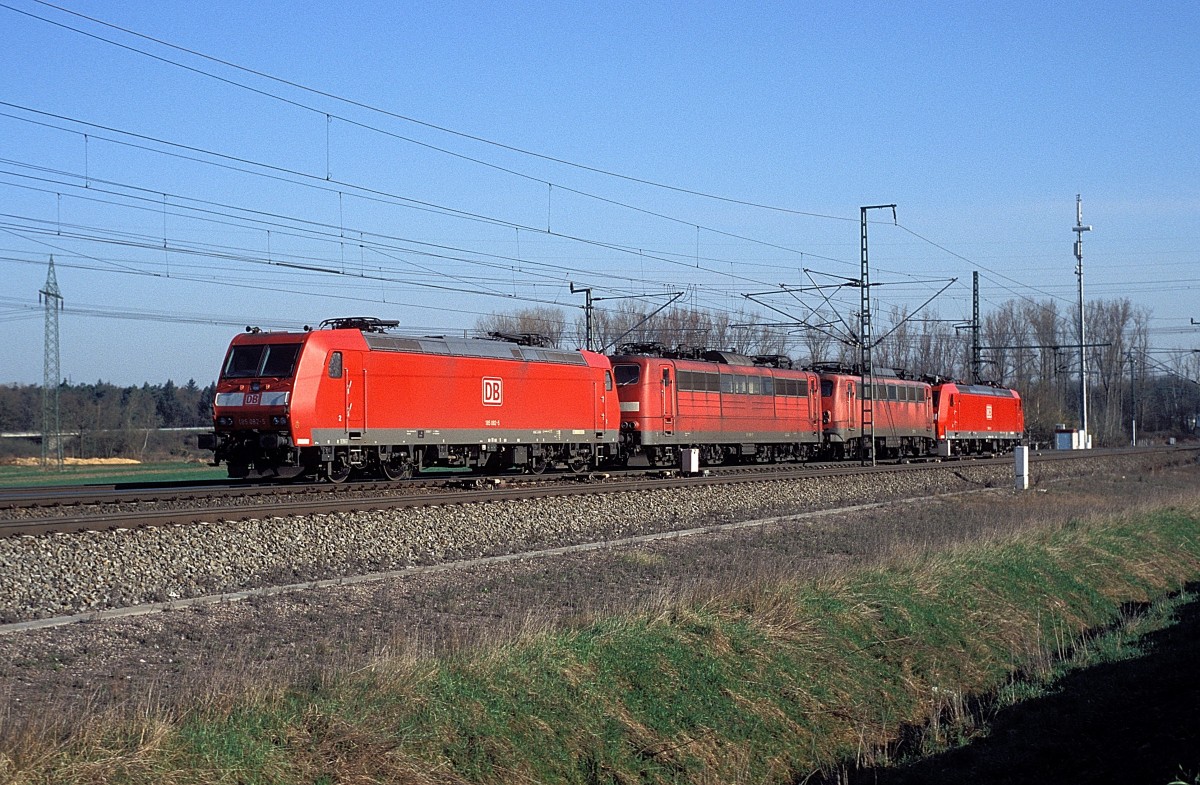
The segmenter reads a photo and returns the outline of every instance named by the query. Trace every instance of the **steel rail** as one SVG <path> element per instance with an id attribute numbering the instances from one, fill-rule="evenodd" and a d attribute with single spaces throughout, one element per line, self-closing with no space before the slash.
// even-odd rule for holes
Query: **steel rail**
<path id="1" fill-rule="evenodd" d="M 425 486 L 379 482 L 346 485 L 274 486 L 276 490 L 260 487 L 246 488 L 234 487 L 239 497 L 303 494 L 304 499 L 250 504 L 228 504 L 229 496 L 192 496 L 190 501 L 211 502 L 208 506 L 160 510 L 100 512 L 64 507 L 61 515 L 0 520 L 0 538 L 22 536 L 240 520 L 454 504 L 471 504 L 519 499 L 601 493 L 638 492 L 676 487 L 837 477 L 890 472 L 920 471 L 964 465 L 942 460 L 868 466 L 840 463 L 786 465 L 738 466 L 722 472 L 719 466 L 691 476 L 673 469 L 649 468 L 615 478 L 612 473 L 570 474 L 537 476 L 515 475 L 508 477 L 472 476 L 441 480 Z M 1030 456 L 1034 463 L 1146 453 L 1154 450 L 1125 448 L 1111 451 L 1053 451 Z M 136 493 L 129 496 L 107 496 L 102 504 L 135 504 L 143 501 Z M 1179 452 L 1197 451 L 1199 447 L 1174 448 Z M 1003 456 L 986 461 L 995 465 Z M 162 495 L 152 501 L 164 501 Z"/>

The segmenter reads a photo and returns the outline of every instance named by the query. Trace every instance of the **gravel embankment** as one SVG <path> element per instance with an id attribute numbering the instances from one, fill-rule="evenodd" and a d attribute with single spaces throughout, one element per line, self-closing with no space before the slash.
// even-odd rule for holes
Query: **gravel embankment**
<path id="1" fill-rule="evenodd" d="M 919 496 L 986 487 L 1008 488 L 1013 473 L 1007 461 L 933 468 L 924 471 L 842 478 L 819 478 L 641 492 L 603 493 L 559 498 L 268 519 L 225 523 L 21 538 L 0 541 L 0 622 L 5 623 L 283 584 L 347 576 L 527 550 L 577 544 L 866 502 Z M 1039 465 L 1035 474 L 1038 483 L 1086 473 L 1136 471 L 1148 464 L 1145 456 L 1116 456 Z M 1163 463 L 1192 457 L 1164 452 Z"/>

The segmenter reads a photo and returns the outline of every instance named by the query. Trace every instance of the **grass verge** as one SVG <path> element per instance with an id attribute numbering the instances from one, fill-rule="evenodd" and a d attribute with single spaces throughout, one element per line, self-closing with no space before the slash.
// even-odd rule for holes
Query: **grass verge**
<path id="1" fill-rule="evenodd" d="M 538 782 L 791 782 L 847 762 L 880 756 L 913 727 L 936 727 L 974 696 L 1003 693 L 1030 673 L 1050 678 L 1064 661 L 1087 650 L 1100 657 L 1121 656 L 1092 632 L 1114 626 L 1131 603 L 1150 603 L 1200 577 L 1200 517 L 1195 510 L 1169 509 L 1116 520 L 1081 522 L 804 582 L 746 586 L 700 604 L 683 602 L 571 628 L 527 632 L 517 641 L 465 651 L 441 660 L 389 657 L 352 673 L 330 668 L 304 683 L 255 695 L 217 695 L 181 716 L 126 714 L 69 734 L 49 721 L 40 737 L 0 753 L 0 777 L 19 782 L 333 783 Z"/>
<path id="2" fill-rule="evenodd" d="M 119 465 L 68 465 L 59 470 L 47 470 L 37 467 L 0 466 L 0 487 L 15 486 L 46 486 L 92 484 L 175 482 L 226 479 L 228 475 L 224 467 L 215 468 L 204 464 L 173 462 Z"/>

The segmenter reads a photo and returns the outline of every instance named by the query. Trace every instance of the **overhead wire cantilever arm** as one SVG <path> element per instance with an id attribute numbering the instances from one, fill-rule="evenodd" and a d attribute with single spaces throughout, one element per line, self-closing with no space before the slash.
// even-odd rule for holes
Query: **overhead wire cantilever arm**
<path id="1" fill-rule="evenodd" d="M 902 326 L 907 323 L 914 320 L 913 317 L 928 305 L 948 288 L 957 282 L 957 278 L 952 278 L 946 285 L 914 310 L 911 314 L 899 322 L 889 331 L 875 340 L 874 344 L 877 345 L 887 338 Z"/>
<path id="2" fill-rule="evenodd" d="M 846 338 L 840 336 L 833 332 L 823 329 L 822 326 L 809 324 L 806 319 L 798 319 L 792 314 L 780 308 L 774 306 L 757 298 L 760 294 L 752 293 L 750 294 L 743 294 L 744 297 L 753 301 L 766 308 L 793 320 L 794 324 L 799 327 L 804 327 L 818 331 L 841 343 L 849 343 Z"/>
<path id="3" fill-rule="evenodd" d="M 684 292 L 673 292 L 669 300 L 653 311 L 612 341 L 600 348 L 602 352 L 606 351 L 610 348 L 615 347 L 619 341 L 631 333 L 659 313 L 678 299 L 683 296 Z M 629 299 L 649 297 L 663 295 L 630 295 L 626 296 L 603 298 L 593 298 L 593 301 L 597 300 L 620 299 Z"/>
<path id="4" fill-rule="evenodd" d="M 844 327 L 848 336 L 855 340 L 859 338 L 857 334 L 842 317 L 837 308 L 835 308 L 824 289 L 829 287 L 823 287 L 817 284 L 813 278 L 811 270 L 804 268 L 803 271 L 813 285 L 813 288 L 820 294 L 827 305 Z M 847 282 L 835 286 L 839 288 L 853 285 L 850 279 L 843 279 Z"/>
<path id="5" fill-rule="evenodd" d="M 796 296 L 797 292 L 809 291 L 811 287 L 795 287 L 780 283 L 780 289 L 791 296 L 798 303 L 809 310 L 810 314 L 802 319 L 796 319 L 795 326 L 815 330 L 841 343 L 847 343 L 847 338 L 826 329 L 834 324 L 829 322 L 822 324 L 813 324 L 808 320 L 813 316 L 818 315 L 818 311 L 805 303 Z M 776 292 L 745 294 L 743 296 L 786 316 L 795 319 L 793 315 L 755 298 L 770 295 Z M 852 340 L 853 334 L 829 301 L 830 300 L 822 295 L 834 314 L 847 330 L 847 334 Z M 821 287 L 815 284 L 811 289 L 820 292 Z"/>

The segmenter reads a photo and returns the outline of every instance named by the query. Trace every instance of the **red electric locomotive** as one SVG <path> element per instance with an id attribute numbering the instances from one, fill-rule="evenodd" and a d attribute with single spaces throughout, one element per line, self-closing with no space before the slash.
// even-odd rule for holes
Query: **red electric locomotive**
<path id="1" fill-rule="evenodd" d="M 1021 398 L 1015 390 L 986 385 L 945 382 L 933 387 L 933 404 L 936 415 L 936 433 L 938 454 L 942 456 L 961 454 L 996 453 L 1006 452 L 1020 443 L 1024 435 L 1024 416 Z"/>
<path id="2" fill-rule="evenodd" d="M 823 441 L 826 452 L 831 459 L 858 458 L 870 455 L 865 449 L 871 432 L 876 457 L 920 456 L 931 453 L 934 441 L 934 423 L 931 385 L 924 382 L 901 378 L 879 369 L 873 376 L 873 382 L 866 387 L 865 402 L 862 395 L 861 377 L 847 370 L 833 368 L 820 371 Z"/>
<path id="3" fill-rule="evenodd" d="M 491 472 L 517 466 L 536 473 L 557 464 L 579 472 L 613 458 L 618 448 L 620 414 L 610 363 L 603 355 L 584 351 L 566 351 L 502 340 L 403 337 L 384 334 L 397 323 L 368 318 L 347 318 L 323 322 L 322 329 L 279 333 L 249 331 L 232 339 L 218 384 L 214 407 L 215 433 L 206 434 L 200 445 L 214 450 L 214 465 L 225 461 L 231 477 L 307 475 L 342 482 L 356 469 L 400 480 L 427 466 L 468 467 Z"/>
<path id="4" fill-rule="evenodd" d="M 708 464 L 745 461 L 803 460 L 816 451 L 820 441 L 818 378 L 813 372 L 791 369 L 788 358 L 775 356 L 751 358 L 729 352 L 665 350 L 656 344 L 621 346 L 621 354 L 611 357 L 620 401 L 622 446 L 626 456 L 644 452 L 652 466 L 677 463 L 682 448 L 699 448 L 701 462 Z"/>

